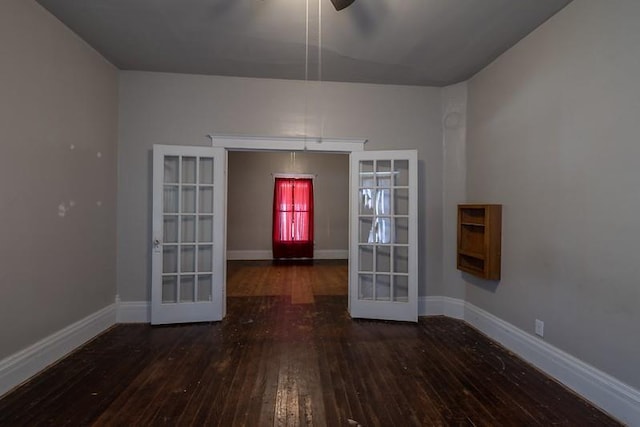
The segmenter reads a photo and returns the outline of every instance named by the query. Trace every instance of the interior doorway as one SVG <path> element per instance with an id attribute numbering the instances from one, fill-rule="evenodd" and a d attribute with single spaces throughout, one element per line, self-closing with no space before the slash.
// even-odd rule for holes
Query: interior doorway
<path id="1" fill-rule="evenodd" d="M 348 310 L 350 317 L 417 322 L 418 281 L 417 272 L 417 150 L 364 151 L 364 141 L 325 140 L 212 137 L 212 147 L 198 147 L 154 145 L 153 190 L 152 287 L 152 324 L 221 320 L 226 315 L 227 204 L 229 195 L 227 177 L 227 161 L 229 152 L 240 150 L 279 150 L 293 153 L 315 151 L 349 153 L 348 284 Z M 316 150 L 307 149 L 311 144 Z"/>
<path id="2" fill-rule="evenodd" d="M 302 174 L 314 177 L 313 191 L 314 195 L 314 259 L 348 259 L 349 201 L 349 158 L 347 154 L 339 153 L 291 152 L 274 151 L 227 151 L 227 260 L 272 260 L 272 240 L 274 185 L 275 176 L 282 174 Z"/>
<path id="3" fill-rule="evenodd" d="M 347 278 L 349 215 L 349 155 L 345 153 L 331 153 L 303 151 L 228 150 L 227 155 L 227 233 L 226 237 L 227 259 L 227 297 L 256 296 L 289 296 L 292 303 L 313 303 L 318 295 L 342 295 L 345 309 L 347 305 Z M 285 260 L 273 261 L 272 242 L 274 183 L 277 177 L 294 175 L 313 177 L 314 209 L 314 239 L 313 256 L 311 260 Z M 298 285 L 292 288 L 291 281 L 296 281 Z"/>

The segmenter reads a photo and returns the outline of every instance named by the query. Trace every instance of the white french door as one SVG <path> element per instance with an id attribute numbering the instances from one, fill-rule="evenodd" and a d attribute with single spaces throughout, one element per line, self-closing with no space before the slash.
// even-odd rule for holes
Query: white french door
<path id="1" fill-rule="evenodd" d="M 416 322 L 418 318 L 417 265 L 417 152 L 413 150 L 394 151 L 364 151 L 351 153 L 350 204 L 349 307 L 351 317 Z"/>
<path id="2" fill-rule="evenodd" d="M 225 309 L 224 285 L 225 275 L 224 235 L 225 217 L 225 152 L 223 148 L 154 145 L 153 156 L 153 219 L 152 264 L 152 301 L 151 324 L 160 324 L 222 320 Z"/>

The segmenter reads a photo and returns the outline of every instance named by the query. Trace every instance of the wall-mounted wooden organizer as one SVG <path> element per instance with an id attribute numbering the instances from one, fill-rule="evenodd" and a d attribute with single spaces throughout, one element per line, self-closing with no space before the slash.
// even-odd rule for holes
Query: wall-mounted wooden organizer
<path id="1" fill-rule="evenodd" d="M 457 253 L 457 268 L 463 271 L 485 279 L 494 280 L 500 279 L 501 254 L 501 227 L 502 205 L 494 204 L 464 204 L 458 206 L 458 230 Z"/>

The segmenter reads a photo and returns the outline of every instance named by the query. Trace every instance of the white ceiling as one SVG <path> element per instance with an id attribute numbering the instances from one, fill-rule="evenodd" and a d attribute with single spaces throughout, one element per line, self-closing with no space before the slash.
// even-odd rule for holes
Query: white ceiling
<path id="1" fill-rule="evenodd" d="M 269 78 L 322 80 L 392 84 L 443 86 L 468 79 L 566 5 L 572 0 L 357 0 L 347 9 L 337 12 L 329 0 L 36 0 L 120 69 Z M 307 55 L 307 3 L 309 31 Z"/>

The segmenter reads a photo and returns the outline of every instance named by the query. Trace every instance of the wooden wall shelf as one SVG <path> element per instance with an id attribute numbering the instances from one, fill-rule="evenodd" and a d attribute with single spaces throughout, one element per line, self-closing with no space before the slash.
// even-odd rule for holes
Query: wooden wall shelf
<path id="1" fill-rule="evenodd" d="M 501 252 L 501 227 L 502 205 L 494 204 L 463 204 L 458 206 L 458 230 L 457 253 L 457 269 L 485 279 L 494 280 L 500 280 Z"/>

